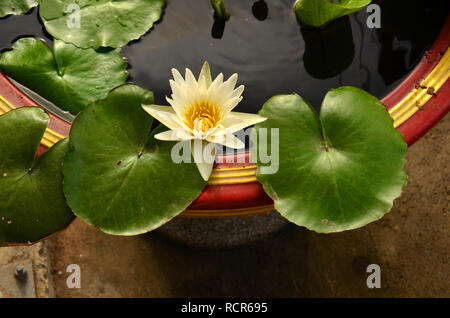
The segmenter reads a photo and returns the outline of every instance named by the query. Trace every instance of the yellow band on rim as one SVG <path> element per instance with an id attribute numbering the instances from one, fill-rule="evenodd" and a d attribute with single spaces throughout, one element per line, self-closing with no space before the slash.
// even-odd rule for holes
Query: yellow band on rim
<path id="1" fill-rule="evenodd" d="M 394 121 L 394 127 L 396 128 L 412 117 L 415 113 L 423 107 L 426 103 L 444 84 L 450 76 L 450 50 L 447 50 L 436 67 L 432 71 L 415 89 L 399 102 L 399 103 L 389 110 L 389 113 Z"/>
<path id="2" fill-rule="evenodd" d="M 54 144 L 64 138 L 65 137 L 61 135 L 48 128 L 47 128 L 44 134 L 42 139 L 41 144 L 48 148 L 52 147 Z M 12 110 L 16 108 L 3 97 L 0 94 L 0 115 L 1 115 Z"/>

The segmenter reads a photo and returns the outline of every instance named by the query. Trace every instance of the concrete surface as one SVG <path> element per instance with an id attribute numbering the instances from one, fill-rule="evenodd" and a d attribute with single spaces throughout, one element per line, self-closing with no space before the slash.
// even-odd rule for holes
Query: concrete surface
<path id="1" fill-rule="evenodd" d="M 221 250 L 194 249 L 177 244 L 155 233 L 134 237 L 118 237 L 107 235 L 77 219 L 67 230 L 43 243 L 30 247 L 10 247 L 0 249 L 0 265 L 28 260 L 32 260 L 35 271 L 36 290 L 39 297 L 164 297 L 221 297 L 257 296 L 290 297 L 450 297 L 450 220 L 449 215 L 450 189 L 450 116 L 448 116 L 410 149 L 407 155 L 408 162 L 406 168 L 409 180 L 402 196 L 396 200 L 393 210 L 382 219 L 361 229 L 336 234 L 322 235 L 290 224 L 279 232 L 256 243 L 238 248 Z M 370 289 L 366 288 L 367 264 L 378 263 L 381 267 L 381 289 Z M 69 264 L 78 264 L 81 269 L 81 289 L 69 289 L 65 281 L 69 275 L 65 270 Z"/>
<path id="2" fill-rule="evenodd" d="M 50 254 L 48 250 L 48 241 L 29 246 L 1 247 L 0 250 L 0 292 L 3 297 L 55 297 L 55 289 L 51 267 Z M 14 268 L 19 265 L 28 268 L 32 268 L 31 273 L 28 269 L 28 278 L 34 281 L 28 282 L 26 286 L 19 284 L 15 287 Z M 34 287 L 34 291 L 28 289 Z"/>
<path id="3" fill-rule="evenodd" d="M 238 248 L 223 250 L 193 249 L 174 243 L 155 233 L 134 237 L 116 237 L 107 235 L 77 219 L 65 232 L 49 240 L 53 254 L 56 286 L 56 295 L 60 297 L 175 297 L 218 296 L 228 297 L 251 296 L 294 297 L 450 297 L 450 172 L 449 168 L 450 150 L 450 116 L 447 116 L 408 151 L 406 171 L 410 178 L 402 196 L 396 200 L 393 210 L 382 219 L 361 229 L 330 235 L 317 234 L 291 224 L 279 232 L 254 244 Z M 66 285 L 66 266 L 73 263 L 79 264 L 81 268 L 81 289 L 69 289 Z M 366 288 L 367 264 L 378 263 L 381 267 L 381 289 L 370 289 Z"/>

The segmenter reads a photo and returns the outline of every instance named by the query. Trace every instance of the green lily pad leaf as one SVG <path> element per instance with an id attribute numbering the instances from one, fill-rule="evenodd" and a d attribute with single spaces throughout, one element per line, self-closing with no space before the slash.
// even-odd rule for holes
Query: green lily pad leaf
<path id="1" fill-rule="evenodd" d="M 41 109 L 37 107 L 24 107 L 8 112 L 0 117 L 0 187 L 1 191 L 0 200 L 0 245 L 17 244 L 24 244 L 40 240 L 66 227 L 74 217 L 70 209 L 66 204 L 62 189 L 62 176 L 61 167 L 63 158 L 68 148 L 68 141 L 63 139 L 35 160 L 36 152 L 49 121 L 49 116 Z"/>
<path id="2" fill-rule="evenodd" d="M 122 47 L 132 40 L 136 40 L 151 29 L 153 23 L 159 20 L 162 14 L 165 0 L 82 0 L 76 1 L 76 7 L 73 0 L 41 0 L 40 7 L 40 16 L 48 32 L 57 39 L 72 43 L 79 47 L 88 48 L 111 47 L 118 48 Z"/>
<path id="3" fill-rule="evenodd" d="M 8 15 L 18 15 L 23 13 L 27 13 L 30 9 L 37 6 L 38 4 L 38 0 L 1 0 L 0 5 L 0 18 L 4 17 Z"/>
<path id="4" fill-rule="evenodd" d="M 64 191 L 68 203 L 76 215 L 89 224 L 100 227 L 104 232 L 117 235 L 134 235 L 147 232 L 160 226 L 183 211 L 201 192 L 205 185 L 194 163 L 183 163 L 177 164 L 172 161 L 171 152 L 174 142 L 157 141 L 153 136 L 160 128 L 151 131 L 153 119 L 142 109 L 141 104 L 153 104 L 153 93 L 132 84 L 127 84 L 112 91 L 106 99 L 92 104 L 79 114 L 73 124 L 70 134 L 70 149 L 64 161 Z"/>
<path id="5" fill-rule="evenodd" d="M 324 99 L 319 117 L 313 107 L 296 94 L 275 96 L 265 103 L 259 115 L 269 117 L 267 121 L 257 125 L 257 128 L 279 128 L 279 142 L 268 148 L 273 149 L 279 145 L 279 171 L 274 174 L 263 174 L 266 164 L 258 163 L 258 178 L 265 190 L 274 201 L 276 210 L 293 223 L 318 232 L 336 232 L 358 228 L 380 218 L 390 210 L 394 199 L 400 196 L 402 189 L 406 182 L 406 175 L 403 171 L 407 147 L 401 134 L 393 128 L 393 122 L 385 108 L 378 99 L 362 90 L 352 87 L 343 87 L 328 92 Z M 273 137 L 269 134 L 268 140 Z"/>
<path id="6" fill-rule="evenodd" d="M 55 104 L 62 109 L 76 114 L 88 104 L 96 100 L 105 98 L 112 89 L 125 83 L 128 75 L 126 71 L 127 64 L 121 55 L 119 50 L 112 50 L 101 53 L 91 49 L 81 49 L 71 44 L 55 40 L 53 51 L 42 41 L 35 38 L 24 38 L 15 42 L 12 51 L 7 51 L 0 56 L 0 68 L 3 72 Z"/>
<path id="7" fill-rule="evenodd" d="M 315 27 L 320 27 L 333 20 L 343 16 L 351 14 L 360 10 L 370 4 L 372 0 L 299 0 L 295 3 L 294 9 L 298 19 L 303 23 Z"/>

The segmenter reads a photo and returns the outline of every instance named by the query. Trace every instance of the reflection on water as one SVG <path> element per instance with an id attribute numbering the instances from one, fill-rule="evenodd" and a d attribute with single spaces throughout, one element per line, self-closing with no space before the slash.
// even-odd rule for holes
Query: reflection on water
<path id="1" fill-rule="evenodd" d="M 198 73 L 204 60 L 208 60 L 212 67 L 213 77 L 222 71 L 226 76 L 239 72 L 239 83 L 245 85 L 244 100 L 237 106 L 238 111 L 257 112 L 265 101 L 273 95 L 297 92 L 318 108 L 326 92 L 331 88 L 347 85 L 360 87 L 381 98 L 394 88 L 416 64 L 437 35 L 443 23 L 447 11 L 435 8 L 446 5 L 444 0 L 432 0 L 425 2 L 414 0 L 386 1 L 375 2 L 381 5 L 382 29 L 370 29 L 366 26 L 367 12 L 363 10 L 354 15 L 337 20 L 323 29 L 312 29 L 299 25 L 293 12 L 291 0 L 275 0 L 257 1 L 227 0 L 227 8 L 231 15 L 218 39 L 210 35 L 211 27 L 214 23 L 213 14 L 208 1 L 198 0 L 169 0 L 162 23 L 158 23 L 152 31 L 139 41 L 125 48 L 124 52 L 132 66 L 130 73 L 134 81 L 154 90 L 157 103 L 166 104 L 164 97 L 172 92 L 168 83 L 172 66 L 182 71 L 186 66 Z M 395 40 L 399 27 L 395 21 L 400 14 L 402 28 L 410 27 L 409 35 L 395 45 L 386 42 L 383 34 L 392 34 Z M 401 12 L 403 6 L 414 7 L 413 3 L 423 6 L 418 12 L 420 19 L 416 15 L 404 16 Z M 429 30 L 425 40 L 414 31 L 423 28 Z M 260 15 L 263 5 L 267 6 L 267 17 Z M 390 62 L 386 57 L 395 58 Z M 391 62 L 396 64 L 389 67 Z"/>
<path id="2" fill-rule="evenodd" d="M 319 79 L 324 79 L 331 78 L 341 73 L 350 66 L 353 60 L 355 52 L 351 25 L 349 17 L 345 16 L 332 22 L 323 28 L 315 28 L 304 26 L 300 28 L 305 44 L 305 51 L 303 57 L 303 61 L 305 69 L 312 77 Z"/>
<path id="3" fill-rule="evenodd" d="M 218 18 L 214 16 L 214 21 L 213 26 L 211 32 L 211 36 L 216 39 L 221 39 L 223 36 L 225 28 L 226 22 L 226 20 L 219 18 Z"/>
<path id="4" fill-rule="evenodd" d="M 268 6 L 265 0 L 259 0 L 255 2 L 252 7 L 252 12 L 254 16 L 254 17 L 260 21 L 264 21 L 268 16 Z"/>
<path id="5" fill-rule="evenodd" d="M 44 29 L 42 24 L 38 18 L 38 12 L 37 8 L 33 8 L 29 13 L 23 15 L 11 16 L 5 17 L 0 19 L 0 49 L 3 51 L 10 48 L 13 42 L 23 37 L 32 36 L 47 40 L 51 39 L 51 36 Z"/>

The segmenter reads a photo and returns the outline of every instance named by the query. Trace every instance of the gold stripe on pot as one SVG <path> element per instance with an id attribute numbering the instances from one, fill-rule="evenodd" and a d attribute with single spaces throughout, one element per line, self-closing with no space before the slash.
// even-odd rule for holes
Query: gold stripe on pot
<path id="1" fill-rule="evenodd" d="M 4 97 L 0 95 L 0 115 L 1 115 L 13 109 L 14 109 L 14 105 L 13 107 Z"/>
<path id="2" fill-rule="evenodd" d="M 248 166 L 236 168 L 230 168 L 214 169 L 208 181 L 208 185 L 221 185 L 241 183 L 248 183 L 257 181 L 256 176 L 256 171 L 257 167 L 254 165 L 250 165 L 252 166 Z"/>
<path id="3" fill-rule="evenodd" d="M 44 134 L 42 139 L 41 144 L 48 148 L 52 147 L 54 144 L 62 139 L 64 139 L 64 136 L 63 136 L 48 128 L 47 128 Z M 1 115 L 10 111 L 16 108 L 2 96 L 0 94 L 0 115 Z"/>
<path id="4" fill-rule="evenodd" d="M 422 108 L 431 97 L 437 92 L 450 76 L 450 51 L 448 49 L 437 65 L 432 71 L 421 83 L 417 85 L 415 89 L 399 102 L 399 103 L 389 110 L 389 112 L 394 121 L 394 127 L 396 128 L 413 116 L 416 112 Z"/>
<path id="5" fill-rule="evenodd" d="M 47 128 L 45 132 L 41 143 L 48 148 L 52 147 L 54 144 L 61 140 L 65 138 L 65 137 L 57 133 L 52 130 Z"/>

